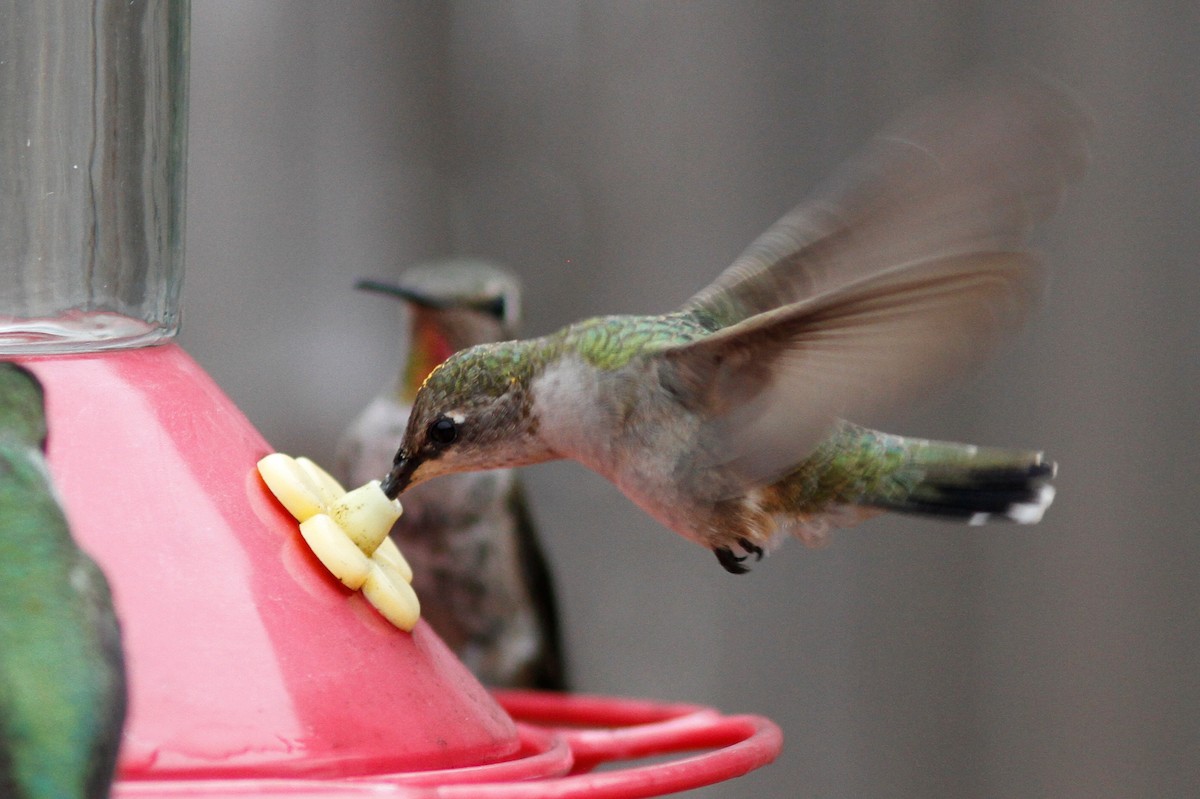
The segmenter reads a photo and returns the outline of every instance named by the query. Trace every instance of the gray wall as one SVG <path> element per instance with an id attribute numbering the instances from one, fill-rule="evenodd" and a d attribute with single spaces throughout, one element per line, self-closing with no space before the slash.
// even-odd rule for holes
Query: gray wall
<path id="1" fill-rule="evenodd" d="M 601 479 L 572 464 L 545 464 L 526 473 L 561 587 L 572 662 L 580 689 L 710 703 L 730 712 L 764 712 L 784 727 L 786 748 L 776 765 L 700 796 L 945 797 L 1192 797 L 1200 780 L 1200 504 L 1197 500 L 1200 271 L 1200 12 L 1194 3 L 1075 2 L 753 3 L 197 2 L 194 9 L 188 257 L 182 341 L 278 448 L 328 461 L 338 432 L 391 373 L 401 323 L 392 304 L 350 290 L 358 275 L 388 276 L 426 257 L 468 252 L 508 262 L 529 287 L 526 331 L 538 334 L 587 314 L 669 310 L 699 288 L 880 122 L 973 64 L 1032 62 L 1077 89 L 1097 118 L 1094 168 L 1042 240 L 1057 271 L 1041 318 L 977 380 L 931 402 L 899 432 L 1046 449 L 1060 464 L 1059 501 L 1039 528 L 977 531 L 886 518 L 842 534 L 820 552 L 792 543 L 742 579 L 723 574 L 711 555 L 656 526 Z"/>

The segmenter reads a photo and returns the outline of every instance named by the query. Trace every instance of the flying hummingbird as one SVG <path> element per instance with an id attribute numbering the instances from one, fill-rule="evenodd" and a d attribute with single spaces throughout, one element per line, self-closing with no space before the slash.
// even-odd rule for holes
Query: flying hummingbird
<path id="1" fill-rule="evenodd" d="M 659 316 L 609 316 L 585 320 L 540 338 L 480 345 L 452 356 L 423 382 L 383 490 L 391 496 L 440 476 L 572 457 L 616 484 L 630 499 L 667 527 L 712 550 L 726 571 L 744 573 L 747 555 L 763 556 L 789 531 L 811 544 L 822 540 L 829 526 L 846 526 L 883 511 L 925 514 L 979 524 L 995 518 L 1036 523 L 1053 497 L 1054 466 L 1038 452 L 1004 450 L 891 436 L 853 423 L 911 401 L 986 355 L 1001 336 L 1020 325 L 1040 292 L 1043 270 L 1025 242 L 1033 224 L 1050 215 L 1068 183 L 1080 177 L 1086 162 L 1088 120 L 1062 93 L 1037 81 L 1020 79 L 959 87 L 929 102 L 879 135 L 824 188 L 765 232 L 724 272 L 677 311 Z"/>
<path id="2" fill-rule="evenodd" d="M 44 458 L 47 431 L 41 384 L 23 366 L 0 362 L 0 795 L 8 799 L 98 799 L 109 796 L 126 708 L 126 688 L 119 628 L 106 579 L 96 564 L 75 545 L 49 479 Z"/>
<path id="3" fill-rule="evenodd" d="M 414 586 L 422 599 L 422 614 L 448 645 L 483 682 L 491 686 L 564 690 L 566 681 L 555 594 L 550 572 L 528 510 L 523 488 L 511 469 L 455 475 L 417 489 L 405 496 L 404 513 L 391 532 L 414 568 Z M 336 471 L 347 485 L 358 485 L 387 473 L 407 423 L 413 399 L 428 374 L 454 352 L 475 344 L 512 337 L 519 322 L 519 286 L 512 274 L 486 261 L 458 259 L 421 265 L 407 270 L 395 285 L 361 280 L 359 288 L 384 293 L 406 302 L 410 321 L 408 346 L 398 375 L 343 433 L 336 454 Z"/>

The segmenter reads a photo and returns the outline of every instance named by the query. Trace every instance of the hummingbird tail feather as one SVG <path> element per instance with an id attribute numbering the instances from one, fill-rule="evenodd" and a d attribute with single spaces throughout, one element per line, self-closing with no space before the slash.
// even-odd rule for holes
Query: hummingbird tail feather
<path id="1" fill-rule="evenodd" d="M 1056 473 L 1056 465 L 1044 459 L 1041 452 L 996 449 L 957 444 L 906 439 L 904 464 L 893 475 L 883 490 L 861 497 L 858 504 L 896 512 L 941 517 L 978 525 L 998 520 L 1029 524 L 1038 522 L 1054 497 L 1056 489 L 1049 483 Z"/>

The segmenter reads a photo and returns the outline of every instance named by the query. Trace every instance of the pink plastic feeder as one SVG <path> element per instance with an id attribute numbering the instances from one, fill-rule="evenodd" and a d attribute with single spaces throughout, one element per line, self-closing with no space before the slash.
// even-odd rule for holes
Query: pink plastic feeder
<path id="1" fill-rule="evenodd" d="M 655 796 L 734 777 L 773 760 L 782 744 L 779 730 L 765 718 L 727 717 L 707 708 L 632 700 L 525 692 L 488 693 L 422 621 L 410 635 L 396 629 L 324 570 L 298 535 L 296 524 L 260 481 L 254 464 L 272 449 L 203 371 L 175 344 L 99 354 L 24 358 L 46 387 L 50 426 L 49 461 L 76 536 L 108 573 L 123 626 L 132 696 L 115 795 L 122 797 L 320 796 L 605 797 Z M 624 770 L 586 773 L 602 762 L 676 753 L 678 759 Z"/>

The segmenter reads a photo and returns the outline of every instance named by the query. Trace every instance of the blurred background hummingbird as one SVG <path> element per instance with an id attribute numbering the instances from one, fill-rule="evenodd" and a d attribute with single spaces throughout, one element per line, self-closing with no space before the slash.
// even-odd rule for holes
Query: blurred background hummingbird
<path id="1" fill-rule="evenodd" d="M 422 384 L 384 489 L 392 496 L 437 477 L 563 458 L 576 459 L 608 479 L 660 523 L 712 550 L 725 570 L 743 573 L 747 556 L 760 557 L 790 531 L 808 542 L 821 541 L 830 525 L 845 526 L 885 511 L 925 514 L 977 524 L 996 519 L 1035 523 L 1052 499 L 1054 466 L 1038 452 L 987 448 L 889 435 L 856 424 L 913 401 L 984 358 L 1004 335 L 1020 326 L 1041 292 L 1044 272 L 1026 242 L 1033 225 L 1051 214 L 1068 183 L 1080 177 L 1086 163 L 1088 119 L 1065 94 L 1032 77 L 962 85 L 929 101 L 876 137 L 821 190 L 766 231 L 730 267 L 677 311 L 659 316 L 609 316 L 586 320 L 537 339 L 475 346 L 450 358 Z"/>
<path id="2" fill-rule="evenodd" d="M 422 615 L 481 681 L 493 687 L 520 687 L 559 690 L 567 688 L 554 585 L 527 506 L 524 490 L 511 470 L 459 474 L 406 494 L 403 514 L 391 532 L 414 569 L 414 586 L 422 600 Z M 345 485 L 358 485 L 387 475 L 408 420 L 413 400 L 428 374 L 454 352 L 481 343 L 513 338 L 520 316 L 520 288 L 510 272 L 483 260 L 457 259 L 430 263 L 408 269 L 395 284 L 364 280 L 357 287 L 395 297 L 405 304 L 409 321 L 407 348 L 401 353 L 399 373 L 344 432 L 337 447 L 335 472 Z"/>
<path id="3" fill-rule="evenodd" d="M 44 459 L 47 432 L 42 389 L 36 378 L 20 365 L 0 362 L 0 796 L 9 799 L 99 799 L 107 796 L 114 772 L 126 707 L 126 687 L 119 628 L 107 582 L 97 565 L 76 546 L 51 484 Z"/>

